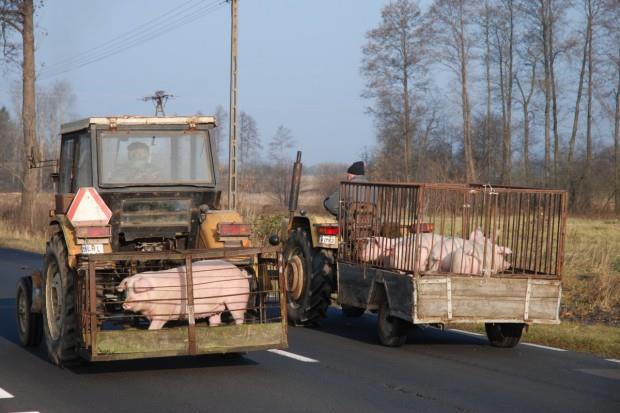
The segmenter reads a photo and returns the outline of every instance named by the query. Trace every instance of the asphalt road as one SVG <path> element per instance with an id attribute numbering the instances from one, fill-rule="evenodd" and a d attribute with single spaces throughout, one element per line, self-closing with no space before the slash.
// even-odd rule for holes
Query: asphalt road
<path id="1" fill-rule="evenodd" d="M 43 260 L 39 255 L 0 249 L 0 412 L 219 412 L 223 411 L 308 412 L 395 412 L 399 411 L 478 412 L 574 411 L 593 412 L 620 412 L 620 364 L 590 355 L 535 347 L 522 344 L 513 349 L 499 349 L 488 346 L 486 338 L 455 332 L 424 328 L 411 329 L 406 345 L 400 348 L 388 348 L 378 345 L 376 335 L 376 316 L 368 314 L 358 319 L 343 318 L 335 307 L 320 328 L 290 328 L 288 352 L 314 360 L 303 361 L 272 352 L 253 352 L 236 359 L 213 356 L 140 360 L 120 362 L 96 363 L 61 369 L 46 361 L 43 346 L 33 351 L 20 348 L 16 334 L 14 293 L 18 277 L 27 272 L 27 267 L 38 268 Z"/>

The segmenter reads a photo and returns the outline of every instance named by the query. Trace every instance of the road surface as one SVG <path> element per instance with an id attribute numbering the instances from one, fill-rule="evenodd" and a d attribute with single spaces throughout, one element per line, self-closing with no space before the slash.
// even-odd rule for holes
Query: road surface
<path id="1" fill-rule="evenodd" d="M 43 347 L 28 351 L 19 346 L 16 330 L 14 293 L 18 277 L 43 263 L 40 255 L 0 248 L 0 412 L 224 412 L 446 412 L 620 412 L 620 363 L 585 354 L 520 344 L 515 349 L 499 349 L 489 346 L 484 337 L 430 328 L 413 328 L 404 347 L 388 348 L 378 345 L 376 335 L 376 316 L 367 314 L 358 319 L 343 318 L 337 308 L 330 308 L 329 315 L 320 328 L 289 328 L 290 348 L 285 352 L 253 352 L 236 359 L 213 356 L 140 360 L 83 365 L 61 369 L 46 361 Z"/>

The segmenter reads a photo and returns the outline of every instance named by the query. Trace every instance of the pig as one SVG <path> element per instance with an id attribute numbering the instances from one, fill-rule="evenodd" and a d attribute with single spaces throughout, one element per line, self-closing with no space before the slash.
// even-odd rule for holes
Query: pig
<path id="1" fill-rule="evenodd" d="M 454 259 L 453 255 L 455 251 L 465 248 L 469 251 L 473 249 L 475 245 L 480 245 L 484 247 L 485 243 L 488 250 L 492 249 L 493 243 L 489 238 L 485 237 L 480 228 L 471 232 L 467 240 L 459 237 L 443 237 L 439 236 L 438 240 L 433 244 L 429 258 L 429 264 L 428 268 L 430 272 L 447 272 L 451 271 L 452 265 Z M 499 234 L 498 229 L 496 233 L 496 239 Z"/>
<path id="2" fill-rule="evenodd" d="M 456 249 L 451 255 L 451 259 L 450 272 L 462 274 L 487 275 L 494 274 L 508 269 L 511 265 L 506 256 L 512 254 L 511 248 L 492 244 L 487 246 L 485 251 L 485 244 L 475 242 L 473 243 L 465 243 L 463 247 Z"/>
<path id="3" fill-rule="evenodd" d="M 249 296 L 249 278 L 247 272 L 224 260 L 204 260 L 193 263 L 192 268 L 194 304 L 194 312 L 195 318 L 209 318 L 209 325 L 214 326 L 221 324 L 221 313 L 228 310 L 236 324 L 243 324 Z M 150 321 L 149 330 L 161 329 L 167 321 L 180 319 L 187 316 L 187 306 L 185 284 L 185 266 L 167 270 L 143 272 L 124 278 L 116 288 L 120 292 L 126 292 L 126 299 L 122 305 L 124 310 L 142 314 Z"/>
<path id="4" fill-rule="evenodd" d="M 420 234 L 418 239 L 413 235 L 397 238 L 373 237 L 368 238 L 365 245 L 360 249 L 359 256 L 360 260 L 367 262 L 372 262 L 392 268 L 399 269 L 403 271 L 410 271 L 425 270 L 427 265 L 429 255 L 433 240 L 440 236 L 432 234 Z M 419 256 L 414 259 L 413 252 L 415 243 L 418 243 Z"/>
<path id="5" fill-rule="evenodd" d="M 382 237 L 370 237 L 368 238 L 360 239 L 362 242 L 358 251 L 358 256 L 361 261 L 366 262 L 375 262 L 382 263 L 385 258 L 390 254 L 394 244 L 395 244 L 395 240 L 390 238 Z"/>

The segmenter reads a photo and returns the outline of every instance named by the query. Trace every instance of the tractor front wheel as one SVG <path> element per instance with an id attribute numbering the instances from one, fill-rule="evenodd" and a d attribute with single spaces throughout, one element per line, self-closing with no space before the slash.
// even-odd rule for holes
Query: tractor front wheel
<path id="1" fill-rule="evenodd" d="M 296 228 L 291 234 L 286 245 L 284 255 L 286 262 L 285 272 L 287 280 L 287 306 L 289 323 L 296 325 L 307 325 L 316 324 L 319 319 L 326 316 L 326 312 L 330 302 L 331 289 L 329 275 L 324 268 L 325 264 L 321 258 L 320 250 L 312 249 L 308 233 L 302 228 Z"/>
<path id="2" fill-rule="evenodd" d="M 43 281 L 44 300 L 43 309 L 43 323 L 45 340 L 49 358 L 54 364 L 59 365 L 75 360 L 77 356 L 77 341 L 78 327 L 76 315 L 74 281 L 75 272 L 68 267 L 68 255 L 66 245 L 60 233 L 53 235 L 48 244 L 45 256 L 45 263 Z"/>
<path id="3" fill-rule="evenodd" d="M 42 319 L 41 314 L 31 312 L 32 298 L 32 281 L 30 277 L 25 277 L 20 279 L 17 289 L 16 298 L 16 311 L 19 340 L 22 346 L 27 347 L 34 347 L 40 344 L 42 336 Z"/>

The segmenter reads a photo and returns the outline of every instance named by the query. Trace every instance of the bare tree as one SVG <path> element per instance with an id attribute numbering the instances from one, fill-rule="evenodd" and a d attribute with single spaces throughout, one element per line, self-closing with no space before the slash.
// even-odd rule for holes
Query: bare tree
<path id="1" fill-rule="evenodd" d="M 239 181 L 241 192 L 247 192 L 252 188 L 256 188 L 256 177 L 253 172 L 260 159 L 260 151 L 262 148 L 257 127 L 256 122 L 252 116 L 242 111 L 239 117 Z"/>
<path id="2" fill-rule="evenodd" d="M 270 187 L 281 206 L 286 206 L 288 199 L 288 194 L 292 163 L 292 156 L 291 149 L 296 145 L 291 130 L 281 125 L 277 129 L 269 144 L 268 148 L 270 168 Z"/>
<path id="3" fill-rule="evenodd" d="M 499 94 L 501 106 L 502 120 L 502 153 L 501 182 L 508 185 L 511 181 L 512 165 L 512 112 L 514 68 L 514 17 L 515 9 L 513 0 L 502 0 L 495 9 L 495 17 L 492 21 L 492 27 L 499 82 Z"/>
<path id="4" fill-rule="evenodd" d="M 21 41 L 23 104 L 22 102 L 23 146 L 23 159 L 26 163 L 34 154 L 36 147 L 35 63 L 34 50 L 35 46 L 34 31 L 34 18 L 35 6 L 33 0 L 0 0 L 0 40 L 2 44 L 5 57 L 11 59 L 16 56 L 17 46 L 13 39 L 16 35 Z M 22 170 L 22 191 L 20 211 L 20 224 L 31 228 L 33 223 L 35 209 L 34 204 L 36 194 L 37 178 L 37 173 L 25 165 Z"/>
<path id="5" fill-rule="evenodd" d="M 435 0 L 429 11 L 429 25 L 432 29 L 433 41 L 437 48 L 435 55 L 438 60 L 456 75 L 461 88 L 461 109 L 463 120 L 463 156 L 465 164 L 466 179 L 470 182 L 477 180 L 476 167 L 472 149 L 470 96 L 468 86 L 468 74 L 471 57 L 471 42 L 469 30 L 472 19 L 473 10 L 472 3 L 464 0 Z"/>
<path id="6" fill-rule="evenodd" d="M 382 11 L 382 19 L 380 25 L 366 34 L 368 42 L 363 48 L 363 58 L 361 71 L 366 79 L 366 88 L 363 96 L 375 99 L 375 107 L 369 110 L 385 131 L 387 125 L 398 136 L 403 148 L 402 152 L 393 147 L 384 148 L 395 154 L 402 154 L 405 180 L 409 180 L 414 169 L 412 163 L 412 148 L 414 129 L 413 111 L 416 105 L 411 101 L 415 99 L 414 89 L 422 84 L 425 72 L 424 67 L 425 48 L 422 41 L 422 19 L 420 10 L 416 1 L 408 0 L 398 0 L 385 6 Z M 386 111 L 391 112 L 391 116 L 386 116 Z M 396 124 L 388 124 L 397 120 Z"/>
<path id="7" fill-rule="evenodd" d="M 524 181 L 529 184 L 530 178 L 530 174 L 529 170 L 530 166 L 529 162 L 530 140 L 530 105 L 532 97 L 534 93 L 536 81 L 536 70 L 538 61 L 538 57 L 536 53 L 533 49 L 528 47 L 526 51 L 524 60 L 526 68 L 530 70 L 524 74 L 525 78 L 524 80 L 528 80 L 528 88 L 524 89 L 520 80 L 521 75 L 518 72 L 515 76 L 515 80 L 520 93 L 520 101 L 523 113 L 523 132 L 522 155 L 522 169 Z"/>

